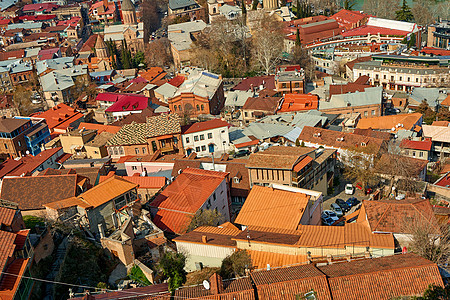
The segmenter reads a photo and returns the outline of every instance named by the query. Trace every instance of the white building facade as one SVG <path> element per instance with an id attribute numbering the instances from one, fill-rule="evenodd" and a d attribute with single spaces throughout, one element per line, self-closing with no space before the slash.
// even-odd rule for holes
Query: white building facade
<path id="1" fill-rule="evenodd" d="M 226 122 L 219 119 L 216 119 L 204 122 L 195 123 L 182 133 L 182 141 L 185 152 L 188 156 L 194 152 L 200 157 L 211 156 L 213 152 L 215 157 L 218 157 L 225 153 L 227 153 L 230 149 L 229 133 L 228 128 L 230 125 Z"/>

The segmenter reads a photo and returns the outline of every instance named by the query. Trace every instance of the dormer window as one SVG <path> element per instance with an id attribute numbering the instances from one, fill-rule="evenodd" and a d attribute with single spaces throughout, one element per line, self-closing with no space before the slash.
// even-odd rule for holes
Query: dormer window
<path id="1" fill-rule="evenodd" d="M 234 177 L 233 180 L 234 183 L 240 183 L 240 178 L 236 177 Z"/>
<path id="2" fill-rule="evenodd" d="M 361 146 L 364 147 L 368 146 L 367 145 L 365 142 L 361 142 Z"/>

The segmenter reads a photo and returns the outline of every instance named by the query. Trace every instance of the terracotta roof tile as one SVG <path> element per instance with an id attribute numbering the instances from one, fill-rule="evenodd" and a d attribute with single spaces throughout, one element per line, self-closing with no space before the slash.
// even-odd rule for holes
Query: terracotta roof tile
<path id="1" fill-rule="evenodd" d="M 77 175 L 72 174 L 68 175 L 42 176 L 7 178 L 3 179 L 2 187 L 0 197 L 5 200 L 18 203 L 20 210 L 43 209 L 43 205 L 51 201 L 60 200 L 76 196 L 77 190 Z"/>
<path id="2" fill-rule="evenodd" d="M 99 134 L 103 132 L 107 132 L 115 134 L 116 133 L 120 130 L 121 127 L 119 126 L 109 125 L 97 124 L 81 122 L 78 127 L 79 129 L 84 128 L 88 130 L 97 130 L 97 134 Z"/>
<path id="3" fill-rule="evenodd" d="M 260 87 L 260 85 L 263 85 L 264 89 L 276 90 L 275 89 L 275 76 L 273 75 L 269 75 L 267 76 L 259 76 L 251 77 L 243 79 L 240 83 L 233 87 L 233 90 L 241 90 L 246 91 L 252 89 L 250 88 L 255 88 L 255 89 Z"/>
<path id="4" fill-rule="evenodd" d="M 62 147 L 55 147 L 57 148 L 48 149 L 41 152 L 35 156 L 29 155 L 20 158 L 21 165 L 17 168 L 7 174 L 7 175 L 12 176 L 20 176 L 23 174 L 30 174 L 52 157 L 56 159 L 55 155 L 62 150 Z"/>
<path id="5" fill-rule="evenodd" d="M 151 202 L 150 206 L 158 208 L 158 212 L 153 220 L 159 228 L 177 233 L 180 233 L 183 226 L 187 227 L 186 223 L 190 221 L 191 216 L 196 213 L 229 174 L 230 173 L 187 168 Z"/>
<path id="6" fill-rule="evenodd" d="M 355 134 L 372 137 L 375 138 L 389 141 L 393 136 L 391 133 L 387 132 L 377 131 L 370 128 L 366 129 L 355 128 L 353 132 Z"/>
<path id="7" fill-rule="evenodd" d="M 292 170 L 295 164 L 300 160 L 301 156 L 303 156 L 314 151 L 314 148 L 304 147 L 294 147 L 274 146 L 264 151 L 256 153 L 251 154 L 246 165 L 247 168 L 268 168 L 279 169 Z"/>
<path id="8" fill-rule="evenodd" d="M 341 132 L 320 128 L 305 126 L 298 138 L 300 141 L 309 142 L 315 144 L 322 145 L 326 147 L 332 147 L 336 149 L 348 149 L 356 151 L 376 154 L 379 153 L 382 148 L 386 146 L 386 141 L 376 138 L 356 134 Z"/>
<path id="9" fill-rule="evenodd" d="M 4 207 L 0 207 L 0 226 L 3 225 L 8 226 L 8 227 L 12 225 L 14 218 L 16 214 L 17 210 Z"/>
<path id="10" fill-rule="evenodd" d="M 198 132 L 217 128 L 224 127 L 230 127 L 231 125 L 225 121 L 224 121 L 220 119 L 212 119 L 214 120 L 210 120 L 202 122 L 195 123 L 189 126 L 183 130 L 182 134 L 185 134 Z"/>
<path id="11" fill-rule="evenodd" d="M 305 94 L 284 94 L 284 100 L 282 100 L 282 104 L 280 108 L 277 112 L 281 113 L 284 112 L 290 112 L 310 110 L 318 110 L 319 97 L 317 95 Z"/>
<path id="12" fill-rule="evenodd" d="M 329 286 L 333 299 L 339 300 L 348 299 L 391 299 L 402 296 L 409 295 L 420 295 L 427 289 L 430 284 L 435 284 L 443 287 L 443 283 L 437 265 L 415 254 L 406 254 L 378 258 L 350 261 L 352 262 L 339 263 L 318 267 L 318 269 L 328 276 Z"/>
<path id="13" fill-rule="evenodd" d="M 254 185 L 252 189 L 235 221 L 235 223 L 243 225 L 263 226 L 284 229 L 297 230 L 310 198 L 311 197 L 305 194 L 292 192 Z"/>
<path id="14" fill-rule="evenodd" d="M 407 114 L 393 115 L 377 117 L 367 118 L 359 120 L 357 127 L 361 129 L 366 129 L 370 128 L 378 130 L 384 130 L 394 132 L 396 132 L 401 129 L 408 130 L 413 130 L 416 124 L 421 124 L 422 114 L 418 113 L 413 113 L 411 114 Z M 403 126 L 398 127 L 397 124 L 401 124 Z"/>
<path id="15" fill-rule="evenodd" d="M 430 151 L 431 149 L 432 143 L 431 139 L 427 139 L 422 141 L 416 141 L 405 139 L 401 141 L 400 147 L 402 148 L 419 150 Z"/>
<path id="16" fill-rule="evenodd" d="M 223 291 L 219 294 L 214 295 L 211 289 L 207 290 L 201 285 L 194 286 L 181 288 L 175 291 L 174 297 L 177 298 L 177 297 L 187 299 L 210 299 L 233 300 L 250 300 L 255 299 L 255 295 L 253 287 L 250 278 L 242 278 L 238 279 L 223 281 Z M 220 280 L 222 280 L 219 276 Z"/>
<path id="17" fill-rule="evenodd" d="M 259 271 L 251 273 L 251 277 L 257 289 L 258 299 L 271 299 L 275 300 L 282 299 L 295 299 L 297 295 L 302 295 L 313 290 L 317 293 L 317 299 L 332 299 L 328 287 L 326 276 L 312 265 L 301 265 L 287 268 L 283 268 L 266 271 Z"/>
<path id="18" fill-rule="evenodd" d="M 438 230 L 438 226 L 429 200 L 417 199 L 407 199 L 403 200 L 395 200 L 363 201 L 364 213 L 360 213 L 358 220 L 359 223 L 367 220 L 372 232 L 380 232 L 403 233 L 406 229 L 402 227 L 403 219 L 406 219 L 410 222 L 425 222 L 430 224 Z"/>
<path id="19" fill-rule="evenodd" d="M 47 125 L 52 132 L 55 128 L 63 130 L 67 130 L 70 124 L 84 117 L 82 113 L 77 111 L 71 107 L 63 103 L 62 103 L 44 112 L 40 113 L 33 114 L 32 116 L 46 119 Z"/>
<path id="20" fill-rule="evenodd" d="M 225 247 L 230 247 L 234 248 L 236 246 L 236 242 L 231 238 L 240 233 L 240 231 L 236 232 L 232 231 L 222 231 L 212 230 L 212 232 L 205 232 L 205 228 L 200 227 L 200 230 L 195 229 L 195 230 L 188 233 L 182 235 L 174 239 L 174 241 L 179 242 L 184 242 L 200 244 L 206 245 L 205 244 L 203 241 L 203 237 L 206 236 L 206 244 L 209 245 L 213 245 Z"/>
<path id="21" fill-rule="evenodd" d="M 166 177 L 151 177 L 131 176 L 123 176 L 122 178 L 128 181 L 136 184 L 140 186 L 138 188 L 158 189 L 161 189 L 165 185 L 167 180 Z"/>
<path id="22" fill-rule="evenodd" d="M 243 106 L 243 109 L 258 110 L 270 112 L 270 113 L 275 114 L 276 111 L 279 103 L 280 103 L 281 97 L 249 97 Z"/>
<path id="23" fill-rule="evenodd" d="M 392 168 L 387 168 L 385 167 L 391 165 L 391 161 L 394 159 L 398 160 L 403 166 L 404 172 L 408 171 L 408 176 L 412 178 L 420 178 L 420 174 L 426 169 L 428 161 L 422 159 L 418 159 L 410 157 L 398 155 L 390 155 L 385 152 L 380 158 L 376 164 L 375 169 L 377 173 L 391 175 L 398 175 L 397 170 L 392 170 Z"/>
<path id="24" fill-rule="evenodd" d="M 269 264 L 271 268 L 292 266 L 293 265 L 307 263 L 307 255 L 293 255 L 270 252 L 268 252 L 251 250 L 247 250 L 247 251 L 251 257 L 252 262 L 252 266 L 256 269 L 262 269 L 267 267 Z"/>

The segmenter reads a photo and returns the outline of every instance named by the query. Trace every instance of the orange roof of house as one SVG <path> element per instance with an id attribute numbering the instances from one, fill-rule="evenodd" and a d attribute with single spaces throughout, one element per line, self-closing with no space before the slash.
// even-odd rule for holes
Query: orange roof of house
<path id="1" fill-rule="evenodd" d="M 220 119 L 214 119 L 202 122 L 194 123 L 191 125 L 186 126 L 182 128 L 182 134 L 194 133 L 197 132 L 214 129 L 217 128 L 226 127 L 230 127 L 231 125 L 227 122 Z"/>
<path id="2" fill-rule="evenodd" d="M 45 206 L 50 208 L 57 209 L 65 208 L 75 206 L 79 206 L 85 208 L 95 208 L 137 187 L 137 184 L 128 181 L 123 179 L 119 176 L 113 175 L 115 176 L 111 177 L 95 186 L 77 197 L 73 197 L 45 204 Z"/>
<path id="3" fill-rule="evenodd" d="M 251 258 L 252 262 L 252 266 L 256 269 L 262 269 L 267 267 L 269 264 L 271 268 L 284 267 L 292 265 L 299 264 L 307 262 L 307 255 L 293 255 L 278 253 L 261 251 L 251 250 L 247 250 L 247 251 Z"/>
<path id="4" fill-rule="evenodd" d="M 30 115 L 34 117 L 46 119 L 47 124 L 51 132 L 55 130 L 53 129 L 66 130 L 74 122 L 79 119 L 85 117 L 82 113 L 77 111 L 71 107 L 63 103 L 62 103 L 44 112 Z"/>
<path id="5" fill-rule="evenodd" d="M 211 195 L 225 179 L 229 173 L 190 168 L 186 168 L 181 174 L 154 199 L 150 205 L 159 209 L 154 221 L 159 228 L 178 233 L 182 224 L 183 226 L 190 217 L 190 215 L 195 214 Z"/>
<path id="6" fill-rule="evenodd" d="M 442 278 L 436 264 L 413 253 L 394 255 L 370 259 L 356 260 L 328 265 L 320 266 L 317 268 L 327 276 L 330 289 L 333 299 L 337 300 L 376 299 L 392 299 L 406 295 L 420 295 L 432 284 L 443 286 Z"/>
<path id="7" fill-rule="evenodd" d="M 449 121 L 433 121 L 432 126 L 439 126 L 448 127 L 450 123 Z"/>
<path id="8" fill-rule="evenodd" d="M 179 242 L 201 244 L 205 244 L 222 247 L 228 247 L 235 248 L 236 242 L 232 238 L 238 235 L 241 231 L 235 227 L 233 228 L 224 228 L 221 226 L 216 227 L 210 226 L 201 226 L 190 232 L 182 235 L 174 239 L 174 241 Z M 206 236 L 206 244 L 204 239 Z"/>
<path id="9" fill-rule="evenodd" d="M 0 231 L 0 266 L 3 270 L 4 269 L 8 260 L 8 259 L 13 257 L 13 254 L 16 249 L 15 241 L 16 237 L 16 234 L 11 232 L 4 231 Z"/>
<path id="10" fill-rule="evenodd" d="M 167 180 L 166 177 L 152 177 L 146 176 L 148 177 L 136 176 L 123 176 L 122 178 L 128 181 L 136 184 L 140 186 L 137 188 L 161 189 L 166 183 Z"/>
<path id="11" fill-rule="evenodd" d="M 29 258 L 26 259 L 22 258 L 17 258 L 6 268 L 5 273 L 2 277 L 0 284 L 0 299 L 13 299 L 21 281 L 21 277 L 24 273 L 28 266 Z"/>
<path id="12" fill-rule="evenodd" d="M 293 170 L 296 172 L 298 172 L 308 165 L 309 163 L 313 161 L 313 158 L 309 156 L 305 156 L 302 160 L 295 165 Z"/>
<path id="13" fill-rule="evenodd" d="M 415 125 L 418 124 L 422 117 L 422 114 L 418 113 L 413 113 L 411 114 L 407 114 L 393 115 L 377 117 L 367 118 L 359 120 L 357 128 L 366 129 L 370 128 L 374 129 L 383 130 L 389 130 L 395 132 L 402 129 L 409 130 L 414 130 Z M 403 126 L 398 126 L 399 123 Z"/>
<path id="14" fill-rule="evenodd" d="M 4 207 L 0 207 L 0 225 L 11 226 L 14 219 L 15 213 L 16 215 L 17 210 Z"/>
<path id="15" fill-rule="evenodd" d="M 443 106 L 450 106 L 450 95 L 448 95 L 441 103 L 440 105 Z"/>
<path id="16" fill-rule="evenodd" d="M 291 112 L 309 110 L 314 110 L 318 109 L 319 98 L 317 95 L 305 94 L 287 94 L 284 96 L 284 100 L 282 100 L 282 104 L 278 112 Z"/>
<path id="17" fill-rule="evenodd" d="M 408 233 L 408 228 L 403 228 L 406 219 L 410 222 L 414 221 L 415 222 L 424 222 L 434 227 L 436 231 L 439 231 L 439 227 L 434 215 L 432 207 L 428 199 L 407 199 L 403 200 L 390 200 L 368 201 L 363 201 L 360 213 L 356 223 L 363 223 L 368 224 L 372 232 Z"/>
<path id="18" fill-rule="evenodd" d="M 302 193 L 298 193 L 254 185 L 247 198 L 235 221 L 236 224 L 270 227 L 275 228 L 295 230 L 299 227 L 300 221 L 307 206 L 310 196 Z"/>
<path id="19" fill-rule="evenodd" d="M 151 67 L 146 71 L 139 74 L 142 78 L 146 79 L 148 82 L 153 83 L 163 79 L 167 74 L 161 67 Z"/>
<path id="20" fill-rule="evenodd" d="M 106 132 L 116 134 L 121 128 L 122 127 L 112 125 L 108 125 L 98 124 L 89 123 L 81 122 L 78 127 L 80 130 L 80 128 L 84 128 L 87 130 L 97 130 L 97 134 L 99 134 L 103 132 Z"/>

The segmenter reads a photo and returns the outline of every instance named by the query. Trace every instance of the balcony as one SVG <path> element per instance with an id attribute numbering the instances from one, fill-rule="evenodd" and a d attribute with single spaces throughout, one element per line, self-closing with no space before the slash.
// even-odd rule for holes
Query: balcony
<path id="1" fill-rule="evenodd" d="M 178 149 L 172 144 L 166 144 L 165 146 L 160 148 L 160 151 L 163 153 L 172 152 Z"/>

